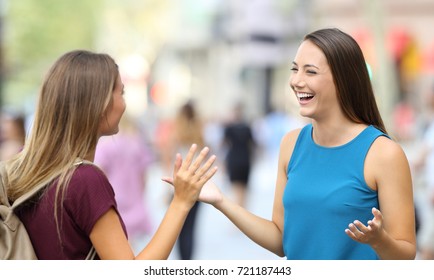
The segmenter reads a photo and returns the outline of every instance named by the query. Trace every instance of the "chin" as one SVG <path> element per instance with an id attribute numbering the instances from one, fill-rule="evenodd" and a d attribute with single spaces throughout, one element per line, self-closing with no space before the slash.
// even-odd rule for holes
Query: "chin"
<path id="1" fill-rule="evenodd" d="M 312 118 L 313 116 L 314 115 L 310 112 L 306 112 L 308 111 L 301 109 L 299 112 L 300 116 L 308 118 Z"/>
<path id="2" fill-rule="evenodd" d="M 102 133 L 101 136 L 109 136 L 116 135 L 119 131 L 118 127 L 117 129 L 115 129 L 108 131 Z"/>

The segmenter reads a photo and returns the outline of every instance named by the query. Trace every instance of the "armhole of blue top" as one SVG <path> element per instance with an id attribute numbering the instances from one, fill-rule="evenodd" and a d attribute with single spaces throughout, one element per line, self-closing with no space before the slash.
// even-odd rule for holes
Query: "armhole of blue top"
<path id="1" fill-rule="evenodd" d="M 368 149 L 363 160 L 362 170 L 363 178 L 363 182 L 365 186 L 369 191 L 373 192 L 378 193 L 378 190 L 374 190 L 374 189 L 370 187 L 366 181 L 365 172 L 365 165 L 367 156 L 369 152 L 369 151 L 374 143 L 378 138 L 383 136 L 392 140 L 393 141 L 390 136 L 382 132 L 376 136 L 372 141 L 368 148 Z"/>
<path id="2" fill-rule="evenodd" d="M 299 145 L 301 144 L 299 144 L 302 134 L 302 133 L 306 133 L 305 129 L 306 130 L 309 132 L 309 131 L 308 127 L 310 126 L 311 128 L 311 125 L 307 125 L 302 128 L 297 136 L 297 139 L 292 152 L 291 155 L 290 159 L 289 159 L 286 171 L 286 175 L 288 175 L 289 169 L 293 161 L 294 155 L 294 153 Z M 311 132 L 311 129 L 310 130 Z"/>

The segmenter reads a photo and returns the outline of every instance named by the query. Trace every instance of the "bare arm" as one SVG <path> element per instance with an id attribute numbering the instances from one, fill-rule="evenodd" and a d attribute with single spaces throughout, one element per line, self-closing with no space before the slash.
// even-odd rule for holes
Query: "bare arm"
<path id="1" fill-rule="evenodd" d="M 225 196 L 222 195 L 221 201 L 213 205 L 221 212 L 248 237 L 254 242 L 279 256 L 283 256 L 282 245 L 282 235 L 280 230 L 274 222 L 258 216 L 248 211 L 239 205 L 231 201 Z"/>
<path id="2" fill-rule="evenodd" d="M 282 245 L 283 219 L 283 209 L 282 198 L 284 189 L 286 185 L 286 167 L 295 142 L 298 131 L 287 134 L 282 141 L 278 165 L 278 171 L 273 209 L 272 220 L 268 220 L 253 214 L 230 200 L 219 191 L 217 187 L 210 182 L 204 187 L 199 199 L 212 205 L 230 219 L 232 223 L 238 227 L 241 231 L 253 241 L 264 248 L 282 257 L 284 256 Z"/>
<path id="3" fill-rule="evenodd" d="M 414 259 L 416 252 L 415 219 L 412 182 L 409 165 L 406 157 L 403 151 L 399 145 L 391 140 L 384 137 L 379 137 L 374 143 L 369 152 L 366 160 L 365 173 L 367 183 L 378 190 L 379 202 L 381 212 L 376 209 L 373 210 L 373 220 L 369 221 L 366 226 L 358 221 L 354 223 L 357 228 L 353 225 L 347 233 L 350 237 L 359 242 L 370 244 L 381 259 Z"/>
<path id="4" fill-rule="evenodd" d="M 111 209 L 100 218 L 95 225 L 90 235 L 91 240 L 97 252 L 101 259 L 167 259 L 176 241 L 181 230 L 187 215 L 194 204 L 197 200 L 201 189 L 205 183 L 214 175 L 217 169 L 211 167 L 215 160 L 215 156 L 212 156 L 201 166 L 208 152 L 208 148 L 204 148 L 194 161 L 193 158 L 197 146 L 193 146 L 190 150 L 186 158 L 184 164 L 179 154 L 175 163 L 173 183 L 175 187 L 175 194 L 163 219 L 159 227 L 148 245 L 135 257 L 130 246 L 123 232 L 119 218 L 114 209 Z"/>

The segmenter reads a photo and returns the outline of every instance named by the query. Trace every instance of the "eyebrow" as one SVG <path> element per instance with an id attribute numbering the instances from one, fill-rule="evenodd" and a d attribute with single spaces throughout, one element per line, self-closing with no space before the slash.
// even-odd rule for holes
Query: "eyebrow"
<path id="1" fill-rule="evenodd" d="M 305 63 L 304 68 L 311 67 L 313 67 L 317 69 L 318 69 L 320 68 L 315 65 L 311 64 L 306 64 Z M 298 66 L 298 64 L 294 61 L 291 63 L 294 64 L 296 66 Z"/>

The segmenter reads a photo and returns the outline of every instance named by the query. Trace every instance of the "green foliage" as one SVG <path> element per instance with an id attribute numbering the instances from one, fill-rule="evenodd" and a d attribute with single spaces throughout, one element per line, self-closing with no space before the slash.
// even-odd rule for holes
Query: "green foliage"
<path id="1" fill-rule="evenodd" d="M 97 0 L 19 0 L 17 1 L 8 1 L 8 9 L 4 21 L 5 26 L 4 35 L 4 54 L 6 70 L 4 94 L 5 93 L 5 103 L 12 103 L 23 102 L 23 98 L 36 93 L 41 82 L 42 77 L 54 60 L 64 52 L 74 49 L 93 49 L 97 19 L 101 1 Z"/>

